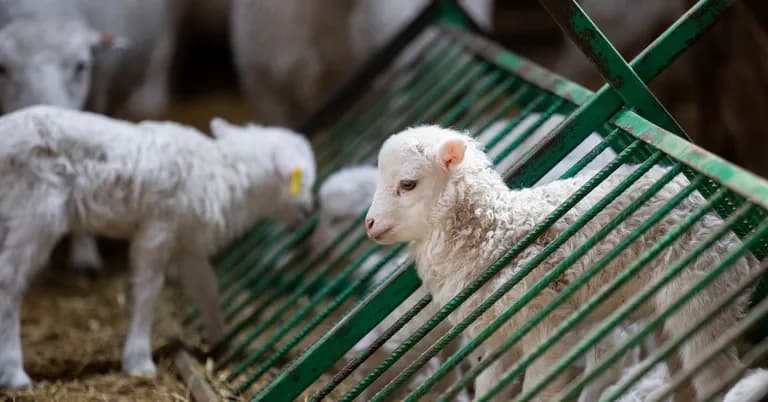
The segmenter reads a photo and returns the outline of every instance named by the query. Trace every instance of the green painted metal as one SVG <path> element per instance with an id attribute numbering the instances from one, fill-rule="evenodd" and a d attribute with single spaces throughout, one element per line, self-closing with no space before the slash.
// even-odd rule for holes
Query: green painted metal
<path id="1" fill-rule="evenodd" d="M 613 89 L 624 100 L 624 104 L 629 106 L 651 121 L 671 132 L 687 137 L 683 130 L 675 120 L 647 87 L 643 81 L 624 59 L 587 15 L 575 0 L 566 1 L 560 0 L 538 0 L 560 26 L 590 59 L 594 62 Z"/>
<path id="2" fill-rule="evenodd" d="M 337 241 L 353 240 L 335 259 L 328 258 L 335 245 L 312 257 L 302 244 L 315 225 L 312 220 L 295 231 L 265 223 L 246 234 L 215 260 L 231 331 L 217 347 L 217 369 L 225 371 L 234 389 L 258 401 L 292 401 L 312 390 L 311 401 L 327 399 L 348 383 L 339 400 L 352 401 L 441 322 L 618 167 L 627 163 L 640 164 L 638 170 L 582 215 L 539 254 L 413 361 L 374 397 L 374 401 L 387 400 L 453 340 L 465 333 L 467 327 L 575 232 L 623 192 L 648 168 L 661 164 L 672 170 L 608 225 L 559 264 L 491 324 L 449 358 L 405 399 L 419 400 L 505 322 L 525 307 L 543 288 L 598 243 L 678 173 L 688 176 L 690 183 L 624 239 L 616 249 L 605 254 L 522 327 L 511 333 L 503 344 L 442 393 L 439 400 L 451 400 L 498 357 L 512 348 L 561 304 L 692 192 L 699 191 L 708 198 L 699 211 L 668 233 L 562 323 L 537 349 L 522 358 L 501 377 L 494 393 L 516 379 L 534 361 L 696 221 L 715 208 L 726 220 L 717 236 L 733 230 L 744 240 L 742 246 L 722 260 L 687 296 L 691 296 L 748 250 L 758 258 L 768 255 L 768 182 L 692 145 L 645 85 L 714 22 L 730 1 L 702 0 L 628 65 L 573 1 L 542 0 L 549 8 L 569 17 L 558 20 L 586 39 L 579 44 L 598 59 L 609 84 L 594 93 L 466 31 L 467 18 L 451 0 L 435 0 L 400 39 L 400 48 L 430 25 L 436 34 L 409 65 L 368 71 L 364 91 L 342 90 L 351 97 L 342 106 L 324 108 L 310 127 L 317 150 L 319 182 L 344 164 L 372 163 L 380 145 L 388 135 L 414 124 L 435 123 L 479 134 L 503 117 L 510 121 L 484 145 L 489 149 L 504 139 L 506 146 L 493 162 L 502 163 L 555 112 L 568 117 L 506 172 L 505 177 L 512 188 L 532 185 L 595 130 L 605 139 L 561 176 L 573 177 L 606 148 L 619 154 L 580 189 L 450 301 L 426 321 L 370 372 L 360 372 L 361 364 L 432 300 L 426 295 L 367 349 L 351 355 L 350 349 L 421 284 L 412 266 L 403 266 L 382 283 L 374 285 L 367 280 L 402 249 L 397 247 L 360 281 L 351 276 L 378 246 L 368 246 L 359 218 Z M 695 251 L 670 265 L 668 272 L 594 329 L 553 367 L 540 384 L 534 384 L 515 400 L 529 400 L 611 330 L 709 245 L 714 238 L 701 242 Z M 684 297 L 566 390 L 568 397 L 577 398 L 582 388 L 648 335 L 684 302 Z M 686 340 L 684 336 L 664 344 L 651 358 L 659 361 Z M 639 375 L 621 382 L 608 399 L 618 397 Z M 515 129 L 535 112 L 540 116 L 526 130 Z M 349 301 L 357 301 L 339 322 L 335 316 Z M 758 322 L 757 306 L 747 321 Z M 303 352 L 296 349 L 308 341 L 313 345 Z M 290 250 L 294 257 L 276 263 Z M 320 325 L 335 324 L 323 334 Z M 476 395 L 476 400 L 486 400 L 491 395 Z M 278 369 L 275 379 L 265 378 Z M 256 382 L 268 384 L 256 390 Z"/>
<path id="3" fill-rule="evenodd" d="M 292 400 L 327 368 L 325 363 L 337 360 L 358 341 L 397 306 L 401 303 L 421 284 L 413 268 L 409 266 L 401 271 L 398 276 L 392 278 L 389 283 L 411 284 L 408 286 L 382 286 L 351 311 L 348 319 L 339 323 L 327 334 L 321 338 L 309 350 L 296 360 L 253 400 L 286 401 Z M 365 309 L 365 314 L 358 314 L 361 309 Z"/>

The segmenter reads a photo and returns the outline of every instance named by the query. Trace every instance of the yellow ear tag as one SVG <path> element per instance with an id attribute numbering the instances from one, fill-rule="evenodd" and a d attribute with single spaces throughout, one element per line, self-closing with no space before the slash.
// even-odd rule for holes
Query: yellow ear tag
<path id="1" fill-rule="evenodd" d="M 292 172 L 290 181 L 289 190 L 292 196 L 298 195 L 300 191 L 303 171 L 299 167 Z"/>

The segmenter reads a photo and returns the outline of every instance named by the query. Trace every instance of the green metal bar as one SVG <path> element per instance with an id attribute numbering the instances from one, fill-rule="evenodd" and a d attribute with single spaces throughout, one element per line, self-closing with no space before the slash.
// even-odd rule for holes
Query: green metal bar
<path id="1" fill-rule="evenodd" d="M 285 312 L 295 305 L 300 298 L 306 295 L 309 288 L 321 282 L 326 279 L 328 273 L 337 263 L 343 259 L 342 255 L 334 260 L 332 264 L 326 264 L 317 272 L 300 285 L 280 303 L 278 307 L 265 319 L 260 320 L 256 326 L 250 330 L 249 334 L 246 339 L 241 342 L 239 346 L 221 359 L 220 364 L 228 363 L 230 358 L 234 358 L 235 354 L 238 353 L 251 344 L 269 328 L 279 320 Z M 252 292 L 238 307 L 233 310 L 233 313 L 237 314 L 260 296 Z M 365 241 L 364 237 L 360 236 L 344 251 L 355 250 Z M 249 315 L 246 319 L 250 321 L 259 317 L 255 315 L 251 316 Z M 262 308 L 266 309 L 266 305 Z"/>
<path id="2" fill-rule="evenodd" d="M 440 66 L 445 66 L 447 56 L 454 47 L 447 41 L 437 35 L 433 42 L 437 42 L 433 47 L 427 48 L 426 61 L 415 69 L 408 72 L 382 94 L 373 93 L 367 96 L 372 97 L 373 101 L 370 107 L 358 109 L 354 108 L 346 112 L 339 124 L 330 130 L 326 137 L 335 138 L 338 142 L 349 141 L 349 136 L 356 135 L 374 119 L 381 116 L 391 99 L 396 97 L 398 93 L 425 79 L 433 71 Z M 318 160 L 326 161 L 332 155 L 327 150 L 322 153 L 318 152 Z M 458 55 L 458 49 L 454 52 Z"/>
<path id="3" fill-rule="evenodd" d="M 310 283 L 310 287 L 312 281 L 307 278 L 308 272 L 317 264 L 324 260 L 330 253 L 334 246 L 332 243 L 322 250 L 314 257 L 304 262 L 303 266 L 299 268 L 291 280 L 285 282 L 275 293 L 281 293 L 288 289 L 300 289 L 295 295 L 289 296 L 288 300 L 295 302 L 299 295 L 304 293 L 304 289 L 300 288 L 302 279 Z M 216 350 L 227 344 L 249 326 L 254 324 L 264 311 L 278 299 L 268 296 L 266 301 L 257 307 L 228 331 L 224 338 L 213 348 Z M 349 225 L 336 239 L 335 243 L 340 243 L 346 240 L 354 231 L 358 230 L 364 218 L 365 213 L 361 213 L 356 220 Z M 358 236 L 357 242 L 349 246 L 334 260 L 327 264 L 327 268 L 333 267 L 361 244 L 363 239 L 362 236 Z M 220 366 L 228 363 L 231 358 L 243 351 L 244 346 L 231 349 L 229 354 L 220 357 L 218 364 Z M 318 282 L 324 275 L 322 274 L 317 276 Z M 288 304 L 286 301 L 286 309 Z M 241 345 L 245 345 L 244 341 Z"/>
<path id="4" fill-rule="evenodd" d="M 482 101 L 473 104 L 475 110 L 470 112 L 456 123 L 456 128 L 460 130 L 464 130 L 468 128 L 471 123 L 476 120 L 491 107 L 493 103 L 497 101 L 509 91 L 517 92 L 517 89 L 521 87 L 521 83 L 520 80 L 514 77 L 507 77 L 501 84 L 495 87 L 492 91 L 482 98 Z M 496 73 L 500 73 L 498 70 Z"/>
<path id="5" fill-rule="evenodd" d="M 510 178 L 510 185 L 517 187 L 527 187 L 532 185 L 554 166 L 540 161 L 547 160 L 557 161 L 566 156 L 575 146 L 565 146 L 562 140 L 572 140 L 579 144 L 594 128 L 594 122 L 606 121 L 621 108 L 622 100 L 609 85 L 604 85 L 592 98 L 577 86 L 565 84 L 562 79 L 546 76 L 546 70 L 531 69 L 531 64 L 508 52 L 491 53 L 487 50 L 483 52 L 497 61 L 500 66 L 508 68 L 525 79 L 545 85 L 562 97 L 573 100 L 579 107 L 563 122 L 543 139 L 536 147 L 510 170 L 516 173 Z M 630 65 L 643 82 L 648 82 L 675 59 L 681 51 L 692 43 L 716 21 L 719 14 L 730 5 L 730 0 L 701 0 L 689 10 L 633 60 Z M 652 49 L 664 49 L 663 53 Z"/>
<path id="6" fill-rule="evenodd" d="M 536 110 L 544 105 L 546 101 L 550 99 L 546 93 L 540 93 L 533 98 L 529 103 L 524 106 L 520 113 L 513 118 L 505 128 L 497 133 L 486 145 L 486 149 L 491 150 L 515 128 L 523 120 Z"/>
<path id="7" fill-rule="evenodd" d="M 448 303 L 426 323 L 396 349 L 392 356 L 366 377 L 365 381 L 381 367 L 389 367 L 398 359 L 430 330 L 468 298 L 475 291 L 509 263 L 534 240 L 603 181 L 622 164 L 624 159 L 632 152 L 632 146 L 619 155 L 619 157 L 601 170 L 558 207 L 537 226 L 480 275 Z M 447 334 L 442 338 L 447 342 L 456 336 L 478 318 L 530 272 L 542 260 L 573 234 L 577 230 L 566 231 L 548 244 L 542 252 L 501 285 L 476 308 Z M 438 353 L 434 348 L 430 348 L 402 374 L 377 393 L 372 401 L 381 401 L 427 362 L 427 352 Z"/>
<path id="8" fill-rule="evenodd" d="M 613 88 L 629 107 L 637 109 L 640 114 L 671 132 L 690 140 L 684 131 L 648 88 L 643 81 L 632 69 L 599 29 L 584 12 L 578 3 L 573 0 L 538 0 L 560 27 L 582 51 L 590 58 Z"/>
<path id="9" fill-rule="evenodd" d="M 716 155 L 711 153 L 696 145 L 688 142 L 678 137 L 669 135 L 662 129 L 645 120 L 635 113 L 627 111 L 618 114 L 612 121 L 616 126 L 621 128 L 634 137 L 646 143 L 719 183 L 725 187 L 759 206 L 764 210 L 768 210 L 768 181 L 759 176 L 737 167 Z"/>
<path id="10" fill-rule="evenodd" d="M 755 273 L 750 274 L 737 288 L 725 294 L 717 304 L 709 308 L 707 314 L 684 333 L 676 338 L 667 342 L 654 352 L 654 354 L 643 361 L 641 366 L 627 378 L 622 378 L 611 394 L 618 395 L 625 391 L 635 383 L 657 363 L 665 359 L 681 345 L 688 340 L 738 298 L 756 281 L 765 269 L 761 268 Z M 717 347 L 713 346 L 708 353 L 707 358 L 687 370 L 692 377 L 707 362 L 711 361 L 725 349 L 730 343 L 720 343 Z M 709 275 L 718 272 L 713 278 L 715 278 L 745 253 L 747 249 L 742 249 L 737 258 L 732 258 L 738 254 L 730 253 Z M 650 328 L 663 325 L 665 319 L 669 318 L 673 312 L 668 310 L 646 325 Z M 692 289 L 691 295 L 694 295 L 704 287 L 699 281 Z M 676 304 L 683 305 L 682 297 Z M 669 388 L 670 392 L 676 388 Z M 728 260 L 731 264 L 725 264 Z"/>
<path id="11" fill-rule="evenodd" d="M 293 400 L 329 367 L 349 350 L 356 343 L 417 289 L 420 285 L 420 281 L 415 271 L 411 265 L 387 282 L 387 286 L 381 286 L 353 309 L 349 314 L 288 367 L 261 392 L 255 397 L 254 401 L 268 402 Z"/>
<path id="12" fill-rule="evenodd" d="M 299 241 L 307 236 L 313 230 L 317 220 L 316 214 L 298 229 L 287 237 L 286 242 L 268 257 L 264 259 L 260 259 L 258 255 L 250 254 L 243 263 L 242 266 L 251 267 L 251 269 L 240 279 L 238 283 L 233 284 L 222 293 L 221 299 L 224 306 L 231 304 L 238 293 L 244 290 L 248 283 L 263 276 L 271 266 L 272 267 L 282 254 Z M 257 262 L 262 262 L 258 266 Z"/>
<path id="13" fill-rule="evenodd" d="M 539 129 L 543 123 L 547 121 L 562 105 L 563 100 L 555 99 L 550 102 L 548 107 L 542 112 L 538 120 L 518 136 L 499 153 L 493 160 L 494 165 L 497 165 L 506 159 L 510 153 L 519 147 L 520 145 L 531 137 L 535 131 Z"/>
<path id="14" fill-rule="evenodd" d="M 381 347 L 381 346 L 410 321 L 432 301 L 431 295 L 427 294 L 416 303 L 412 309 L 402 316 L 390 327 L 385 330 L 383 334 L 374 341 L 368 349 L 358 352 L 357 356 L 346 365 L 330 380 L 326 384 L 323 388 L 311 396 L 310 402 L 317 402 L 328 395 L 352 373 L 357 368 L 361 365 Z"/>
<path id="15" fill-rule="evenodd" d="M 451 59 L 457 58 L 441 71 L 429 76 L 417 83 L 415 88 L 406 98 L 405 102 L 415 101 L 414 105 L 404 116 L 395 119 L 396 123 L 384 118 L 388 113 L 382 113 L 382 118 L 370 125 L 365 131 L 384 132 L 391 131 L 384 127 L 396 126 L 413 120 L 412 116 L 416 116 L 425 110 L 449 88 L 455 85 L 456 81 L 467 75 L 473 65 L 472 57 L 462 53 L 460 48 L 455 47 Z M 352 151 L 356 149 L 364 135 L 361 135 L 347 145 L 346 149 L 337 155 L 322 173 L 324 175 L 337 167 L 339 161 L 348 159 Z M 424 94 L 417 98 L 417 94 Z"/>
<path id="16" fill-rule="evenodd" d="M 549 303 L 527 325 L 516 332 L 514 337 L 500 347 L 491 355 L 486 357 L 482 362 L 471 369 L 460 381 L 453 385 L 446 395 L 441 397 L 440 401 L 446 401 L 455 396 L 468 384 L 502 355 L 508 351 L 519 340 L 592 278 L 599 273 L 627 247 L 639 238 L 691 193 L 695 190 L 695 185 L 690 185 L 667 203 L 667 204 L 630 234 L 612 250 L 595 263 L 592 267 L 583 273 L 577 280 L 570 284 Z M 556 278 L 555 272 L 561 273 L 593 247 L 598 241 L 606 236 L 621 223 L 638 209 L 678 174 L 680 170 L 679 166 L 673 168 L 651 187 L 628 208 L 624 210 L 606 226 L 596 233 L 589 242 L 582 245 L 552 270 L 553 274 L 545 277 L 527 293 L 539 293 L 543 281 Z M 513 305 L 494 321 L 492 325 L 486 328 L 440 367 L 439 371 L 426 381 L 425 384 L 438 380 L 437 375 L 443 375 L 453 366 L 475 349 L 506 321 L 506 317 L 511 317 L 519 311 L 525 305 Z M 622 189 L 618 188 L 621 192 L 626 191 L 626 187 Z M 630 177 L 622 183 L 630 182 Z M 651 165 L 655 159 L 649 159 Z"/>
<path id="17" fill-rule="evenodd" d="M 231 372 L 227 379 L 228 381 L 232 381 L 244 372 L 248 366 L 259 359 L 287 333 L 291 329 L 310 313 L 321 300 L 330 293 L 331 289 L 336 288 L 340 282 L 340 279 L 350 276 L 353 273 L 372 255 L 382 247 L 378 244 L 374 244 L 367 249 L 363 255 L 358 258 L 344 270 L 345 271 L 311 298 L 308 303 L 279 327 L 268 341 L 260 344 L 257 350 L 252 353 Z M 252 332 L 249 336 L 249 340 L 255 340 L 263 331 L 263 327 L 262 330 Z M 240 389 L 245 390 L 242 386 Z"/>
<path id="18" fill-rule="evenodd" d="M 608 134 L 602 142 L 598 144 L 588 153 L 581 159 L 571 167 L 559 178 L 562 179 L 572 178 L 604 151 L 609 148 L 611 143 L 619 137 L 621 133 L 620 129 L 615 129 Z"/>
<path id="19" fill-rule="evenodd" d="M 318 314 L 307 324 L 288 342 L 277 351 L 252 374 L 249 377 L 239 388 L 241 392 L 249 387 L 254 383 L 287 354 L 305 337 L 329 316 L 333 312 L 340 307 L 345 300 L 354 292 L 356 288 L 362 287 L 366 281 L 373 277 L 379 269 L 380 269 L 396 255 L 405 248 L 406 244 L 401 244 L 393 249 L 383 258 L 377 263 L 375 267 L 363 276 L 360 280 L 349 286 L 337 297 L 333 301 L 328 307 L 324 309 Z M 270 347 L 277 344 L 282 337 L 287 336 L 288 324 L 285 325 L 286 331 L 280 331 L 271 339 L 260 348 L 265 351 Z M 257 350 L 247 360 L 255 361 L 260 357 Z M 327 286 L 326 289 L 335 288 L 339 283 L 340 278 Z M 299 312 L 296 319 L 297 324 L 306 314 Z M 306 309 L 307 314 L 315 307 L 311 301 Z M 314 301 L 319 301 L 325 294 L 321 291 L 318 296 Z M 248 364 L 244 361 L 243 365 Z"/>
<path id="20" fill-rule="evenodd" d="M 687 255 L 676 261 L 666 270 L 662 276 L 650 284 L 599 325 L 592 335 L 583 340 L 565 356 L 558 363 L 542 380 L 523 395 L 518 398 L 519 402 L 528 400 L 541 390 L 550 381 L 589 348 L 594 346 L 598 340 L 602 338 L 618 325 L 629 317 L 631 313 L 684 269 L 692 261 L 708 249 L 718 239 L 729 232 L 731 227 L 748 208 L 744 208 L 727 220 L 720 229 L 698 245 Z M 650 261 L 647 257 L 650 251 L 657 251 L 678 239 L 683 232 L 677 230 L 692 220 L 686 219 L 683 223 L 675 228 L 634 262 L 631 267 L 624 272 L 615 280 L 605 287 L 585 305 L 593 307 L 597 305 L 596 301 L 602 302 L 607 294 L 616 290 L 619 286 L 613 286 L 629 272 L 636 274 L 639 269 Z M 575 325 L 578 319 L 578 315 L 586 310 L 583 306 L 568 318 L 539 348 L 517 364 L 513 370 L 503 376 L 502 382 L 507 381 L 510 375 L 520 375 L 521 370 L 541 354 L 543 348 L 550 346 Z M 691 216 L 700 219 L 709 208 L 702 208 Z M 635 336 L 639 338 L 649 335 L 643 332 L 649 328 L 647 327 Z M 491 396 L 501 388 L 495 387 L 486 396 Z M 670 240 L 670 234 L 676 234 L 674 238 Z M 625 348 L 631 343 L 627 342 Z"/>

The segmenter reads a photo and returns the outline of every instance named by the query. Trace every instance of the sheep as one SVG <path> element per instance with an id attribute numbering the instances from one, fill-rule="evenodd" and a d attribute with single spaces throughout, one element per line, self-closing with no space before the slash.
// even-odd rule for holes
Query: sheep
<path id="1" fill-rule="evenodd" d="M 341 84 L 374 51 L 406 24 L 428 2 L 407 0 L 381 2 L 368 0 L 329 0 L 321 2 L 293 0 L 277 2 L 264 0 L 232 0 L 230 10 L 230 38 L 234 61 L 244 96 L 257 110 L 267 124 L 294 126 L 311 113 L 331 90 Z M 466 0 L 475 13 L 485 15 L 486 21 L 490 23 L 490 0 Z"/>
<path id="2" fill-rule="evenodd" d="M 136 116 L 150 116 L 162 110 L 168 101 L 168 75 L 175 42 L 176 0 L 146 2 L 96 2 L 89 0 L 7 0 L 0 2 L 0 101 L 0 108 L 5 114 L 31 105 L 42 104 L 79 109 L 87 108 L 99 112 L 116 111 L 123 103 L 126 113 Z M 83 272 L 97 273 L 103 264 L 96 245 L 95 239 L 75 233 L 70 242 L 70 265 Z M 143 82 L 138 88 L 135 82 Z"/>
<path id="3" fill-rule="evenodd" d="M 378 172 L 375 166 L 361 165 L 344 168 L 330 175 L 319 187 L 318 196 L 319 203 L 318 224 L 310 236 L 311 255 L 317 255 L 338 241 L 338 236 L 347 228 L 368 208 L 375 192 Z M 361 351 L 370 347 L 374 340 L 378 337 L 428 292 L 422 285 L 377 326 L 354 346 L 353 350 Z M 373 359 L 376 363 L 393 351 L 428 318 L 437 313 L 438 309 L 432 302 L 416 317 L 386 343 Z M 503 364 L 496 363 L 480 374 L 475 383 L 478 394 L 482 394 L 494 386 L 502 372 Z M 407 390 L 415 390 L 415 385 L 423 382 L 422 377 L 434 374 L 441 363 L 458 349 L 452 343 L 450 347 L 431 360 L 429 368 L 421 371 L 411 382 Z M 590 384 L 580 396 L 580 401 L 587 402 L 595 400 L 610 381 L 616 379 L 620 373 L 614 372 L 600 377 L 603 382 Z M 388 372 L 362 395 L 364 399 L 369 399 L 407 365 L 408 359 L 403 357 L 394 369 Z M 589 149 L 576 149 L 562 162 L 555 167 L 542 181 L 547 182 L 564 173 L 567 168 Z M 415 354 L 419 354 L 451 328 L 446 323 L 442 323 L 413 349 Z M 400 265 L 407 255 L 389 262 L 374 275 L 373 282 L 380 283 Z M 354 275 L 359 280 L 383 258 L 380 252 L 369 257 Z M 501 131 L 510 122 L 500 121 L 481 133 L 479 137 L 486 142 Z M 349 236 L 332 249 L 330 258 L 334 258 L 354 240 L 354 236 Z M 610 342 L 610 346 L 618 345 L 617 340 L 626 338 L 626 331 L 619 327 L 605 343 Z M 596 364 L 599 356 L 591 350 L 586 359 L 591 359 L 580 367 L 588 369 Z M 630 360 L 629 354 L 615 369 L 637 365 L 637 359 Z M 520 134 L 522 130 L 514 129 L 499 144 L 503 145 Z M 507 160 L 518 157 L 521 153 L 519 149 L 512 153 L 496 168 L 501 172 Z M 481 361 L 484 354 L 476 351 L 469 358 L 470 364 Z M 455 379 L 453 375 L 448 377 L 437 389 L 443 388 Z M 505 355 L 503 359 L 513 362 L 515 355 Z M 541 126 L 539 137 L 550 127 Z M 606 345 L 600 345 L 606 353 L 612 349 Z M 519 123 L 525 127 L 526 121 Z M 469 398 L 464 393 L 461 398 Z M 643 377 L 645 384 L 650 382 Z M 499 150 L 497 145 L 492 151 Z"/>
<path id="4" fill-rule="evenodd" d="M 476 142 L 464 134 L 437 126 L 417 126 L 390 136 L 381 147 L 378 157 L 379 180 L 374 198 L 366 216 L 365 225 L 369 237 L 381 245 L 408 241 L 420 278 L 439 305 L 444 305 L 463 288 L 589 179 L 588 175 L 519 190 L 509 190 Z M 523 382 L 523 391 L 531 388 L 578 339 L 578 334 L 616 309 L 626 300 L 666 270 L 666 263 L 686 254 L 702 239 L 714 232 L 723 220 L 711 213 L 705 215 L 686 233 L 582 322 L 582 328 L 567 335 L 527 368 Z M 583 287 L 516 345 L 522 354 L 531 352 L 568 316 L 591 297 L 599 286 L 613 280 L 618 272 L 647 247 L 703 204 L 703 198 L 694 192 L 632 245 L 623 258 L 617 258 L 591 280 L 592 286 Z M 597 215 L 468 328 L 469 334 L 474 337 L 508 306 L 516 301 L 551 268 L 629 205 L 666 172 L 668 168 L 657 166 L 648 171 L 621 196 Z M 615 172 L 523 252 L 495 277 L 448 317 L 451 323 L 457 323 L 479 304 L 483 297 L 512 276 L 516 268 L 532 258 L 573 220 L 633 170 L 626 165 Z M 757 259 L 749 255 L 740 259 L 708 288 L 703 290 L 679 310 L 679 316 L 666 321 L 660 335 L 677 337 L 693 322 L 701 318 L 704 309 L 758 268 Z M 644 319 L 667 307 L 723 255 L 740 243 L 734 235 L 728 234 L 716 241 L 701 257 L 636 312 L 634 319 Z M 538 307 L 546 304 L 566 285 L 583 273 L 593 261 L 615 247 L 621 238 L 606 236 L 597 249 L 573 264 L 570 269 L 538 295 L 533 305 L 523 309 L 488 340 L 486 348 L 499 346 L 509 334 L 529 320 Z M 729 307 L 684 344 L 670 366 L 687 368 L 722 331 L 735 323 L 742 314 L 743 304 Z M 740 364 L 733 349 L 695 375 L 691 385 L 676 395 L 676 400 L 704 394 L 718 379 L 721 373 Z M 614 230 L 627 234 L 686 185 L 687 181 L 679 175 Z M 537 400 L 553 400 L 569 380 L 561 374 L 538 395 Z"/>
<path id="5" fill-rule="evenodd" d="M 762 400 L 768 393 L 768 370 L 760 368 L 751 370 L 724 395 L 723 402 L 757 402 Z"/>
<path id="6" fill-rule="evenodd" d="M 156 116 L 167 105 L 170 62 L 176 43 L 176 29 L 180 8 L 179 0 L 106 2 L 90 0 L 0 0 L 0 63 L 3 67 L 3 78 L 0 82 L 0 105 L 6 113 L 25 106 L 42 103 L 79 109 L 84 108 L 102 113 L 122 112 L 139 117 Z"/>
<path id="7" fill-rule="evenodd" d="M 133 304 L 130 328 L 122 353 L 122 370 L 130 375 L 153 375 L 156 370 L 151 356 L 150 335 L 154 303 L 162 286 L 165 269 L 171 264 L 178 269 L 183 285 L 201 308 L 207 339 L 212 343 L 222 338 L 225 327 L 218 303 L 218 290 L 208 257 L 261 218 L 272 216 L 288 224 L 297 224 L 312 211 L 312 188 L 315 177 L 314 155 L 307 139 L 286 129 L 249 125 L 239 128 L 219 118 L 211 120 L 210 127 L 214 138 L 209 138 L 195 129 L 172 122 L 145 122 L 134 124 L 92 113 L 50 106 L 33 106 L 0 117 L 0 201 L 0 387 L 18 388 L 30 385 L 30 379 L 23 369 L 19 329 L 19 305 L 29 278 L 44 264 L 57 240 L 69 230 L 130 240 L 131 278 Z"/>

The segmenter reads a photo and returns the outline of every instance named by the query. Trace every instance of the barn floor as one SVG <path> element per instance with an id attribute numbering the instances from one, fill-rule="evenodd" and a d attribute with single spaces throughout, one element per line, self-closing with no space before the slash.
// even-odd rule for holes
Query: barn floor
<path id="1" fill-rule="evenodd" d="M 0 401 L 49 401 L 53 402 L 136 401 L 178 402 L 191 400 L 189 391 L 174 369 L 171 358 L 180 345 L 169 333 L 181 333 L 177 323 L 179 306 L 175 288 L 167 285 L 157 306 L 153 340 L 154 354 L 159 373 L 155 379 L 126 376 L 120 372 L 120 356 L 128 325 L 129 303 L 124 250 L 106 254 L 106 269 L 97 278 L 90 278 L 67 267 L 60 256 L 54 255 L 52 264 L 35 279 L 25 297 L 22 312 L 22 336 L 25 367 L 35 384 L 31 389 L 12 392 L 0 391 Z M 186 334 L 183 339 L 188 346 L 199 345 L 199 340 Z"/>

